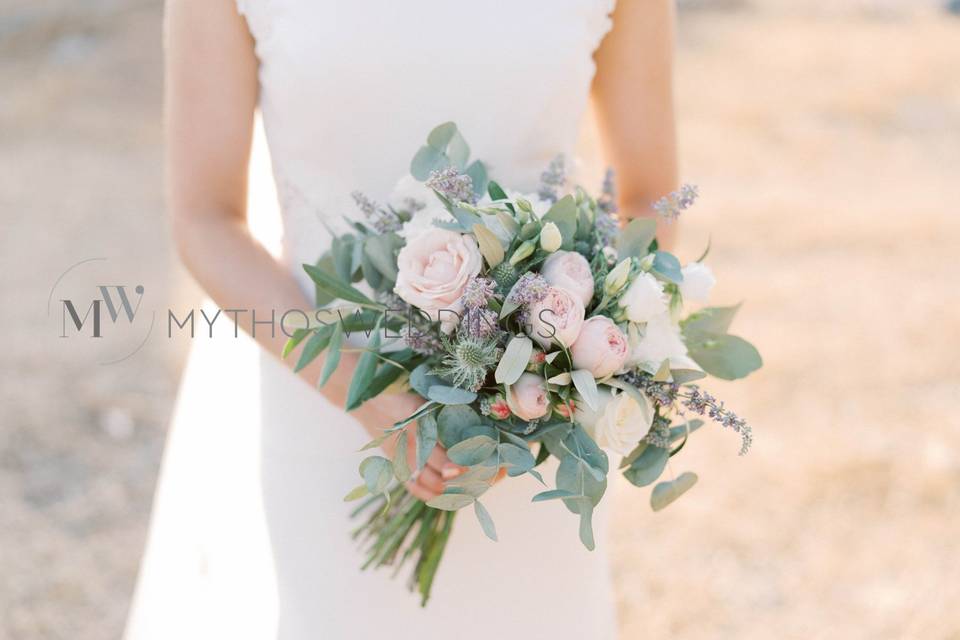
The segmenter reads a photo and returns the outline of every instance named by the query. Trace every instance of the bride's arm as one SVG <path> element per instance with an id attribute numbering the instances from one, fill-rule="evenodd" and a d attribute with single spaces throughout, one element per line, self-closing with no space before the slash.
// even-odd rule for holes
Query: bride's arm
<path id="1" fill-rule="evenodd" d="M 291 275 L 250 235 L 246 218 L 247 171 L 258 90 L 257 65 L 252 37 L 232 0 L 168 0 L 165 27 L 165 96 L 168 202 L 176 246 L 186 267 L 220 308 L 256 310 L 261 318 L 270 317 L 271 310 L 311 309 L 314 305 L 304 296 Z M 411 394 L 382 395 L 354 412 L 370 433 L 378 436 L 382 428 L 411 413 L 422 402 Z M 333 403 L 343 406 L 356 358 L 345 353 L 337 370 L 322 391 Z M 413 491 L 424 498 L 443 490 L 439 473 L 448 461 L 439 448 Z M 262 347 L 279 357 L 286 339 L 281 332 L 258 331 L 256 338 Z M 312 385 L 318 381 L 322 358 L 299 373 Z"/>
<path id="2" fill-rule="evenodd" d="M 593 84 L 592 94 L 605 154 L 616 174 L 621 209 L 628 216 L 652 216 L 651 204 L 677 187 L 677 167 L 672 82 L 672 64 L 674 41 L 673 0 L 625 0 L 617 3 L 613 16 L 613 28 L 595 54 L 597 69 Z M 657 236 L 668 246 L 672 240 L 673 228 L 662 223 Z"/>

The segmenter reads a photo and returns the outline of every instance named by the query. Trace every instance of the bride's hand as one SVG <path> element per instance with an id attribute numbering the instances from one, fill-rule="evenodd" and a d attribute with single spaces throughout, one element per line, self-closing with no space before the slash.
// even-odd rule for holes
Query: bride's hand
<path id="1" fill-rule="evenodd" d="M 381 436 L 384 428 L 410 415 L 423 404 L 423 399 L 418 396 L 407 393 L 387 393 L 367 402 L 353 413 L 373 438 Z M 438 443 L 431 452 L 423 469 L 406 485 L 411 494 L 424 501 L 429 500 L 443 492 L 445 482 L 460 475 L 465 469 L 450 461 L 444 448 Z M 411 469 L 416 469 L 416 425 L 414 421 L 406 430 L 408 463 Z M 380 445 L 387 456 L 392 459 L 397 445 L 397 438 L 391 436 Z"/>

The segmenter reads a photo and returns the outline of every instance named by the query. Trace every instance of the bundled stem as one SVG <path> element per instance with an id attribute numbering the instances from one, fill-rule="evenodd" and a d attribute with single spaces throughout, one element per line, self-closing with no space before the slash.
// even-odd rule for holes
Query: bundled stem
<path id="1" fill-rule="evenodd" d="M 361 517 L 365 512 L 369 512 L 362 524 L 353 531 L 353 536 L 364 549 L 366 556 L 362 569 L 393 566 L 395 576 L 410 559 L 415 559 L 415 564 L 408 583 L 409 590 L 418 592 L 421 597 L 421 606 L 425 606 L 429 599 L 434 579 L 450 535 L 455 513 L 432 508 L 413 496 L 400 484 L 389 491 L 388 498 L 381 494 L 368 498 L 354 510 L 351 517 Z"/>

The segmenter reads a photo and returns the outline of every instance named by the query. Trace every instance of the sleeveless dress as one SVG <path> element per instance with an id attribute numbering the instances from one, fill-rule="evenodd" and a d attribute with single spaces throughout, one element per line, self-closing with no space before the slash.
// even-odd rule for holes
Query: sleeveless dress
<path id="1" fill-rule="evenodd" d="M 343 495 L 359 482 L 357 451 L 369 438 L 358 423 L 246 339 L 211 340 L 195 346 L 185 372 L 164 457 L 147 547 L 127 628 L 128 640 L 214 638 L 299 640 L 325 638 L 576 638 L 616 638 L 615 606 L 610 582 L 603 507 L 596 516 L 598 550 L 586 551 L 577 538 L 577 518 L 557 502 L 531 504 L 530 497 L 543 488 L 529 476 L 501 482 L 484 500 L 496 522 L 500 542 L 487 541 L 469 510 L 460 513 L 427 608 L 390 571 L 362 572 Z M 323 221 L 334 224 L 355 210 L 349 193 L 356 189 L 383 203 L 433 126 L 455 120 L 472 149 L 471 157 L 486 161 L 491 176 L 520 191 L 535 191 L 540 173 L 557 153 L 574 153 L 595 68 L 592 55 L 611 25 L 612 0 L 238 0 L 255 41 L 259 61 L 260 105 L 282 212 L 282 260 L 308 293 L 312 286 L 299 265 L 316 260 L 329 242 Z"/>

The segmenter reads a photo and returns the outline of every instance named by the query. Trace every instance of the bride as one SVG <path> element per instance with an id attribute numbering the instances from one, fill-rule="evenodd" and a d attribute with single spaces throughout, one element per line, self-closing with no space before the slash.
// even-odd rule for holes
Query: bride
<path id="1" fill-rule="evenodd" d="M 429 130 L 438 123 L 454 120 L 495 177 L 534 192 L 541 171 L 557 153 L 573 154 L 588 101 L 592 98 L 605 159 L 616 171 L 622 213 L 646 216 L 651 202 L 675 187 L 674 126 L 671 99 L 672 2 L 666 0 L 577 0 L 364 0 L 168 0 L 166 22 L 166 99 L 169 202 L 176 244 L 187 267 L 219 308 L 255 310 L 259 318 L 312 306 L 312 287 L 299 265 L 314 262 L 327 246 L 326 222 L 335 226 L 353 207 L 349 193 L 356 189 L 383 203 Z M 597 552 L 581 548 L 575 522 L 559 503 L 528 504 L 536 489 L 520 479 L 494 487 L 486 504 L 497 520 L 501 542 L 488 542 L 471 518 L 459 518 L 427 609 L 386 572 L 361 573 L 342 496 L 358 482 L 356 449 L 421 403 L 411 394 L 382 395 L 348 415 L 341 409 L 354 364 L 347 354 L 323 391 L 316 390 L 320 361 L 294 375 L 289 360 L 278 360 L 286 336 L 255 325 L 262 356 L 251 362 L 192 355 L 172 426 L 147 549 L 127 630 L 129 640 L 206 638 L 491 638 L 614 638 L 617 628 L 601 521 Z M 282 258 L 274 259 L 247 228 L 246 191 L 254 112 L 262 112 L 282 211 L 284 233 Z M 438 447 L 410 490 L 424 500 L 439 493 L 455 468 Z M 230 465 L 238 453 L 234 437 L 248 427 L 259 434 L 258 459 L 239 472 Z"/>

